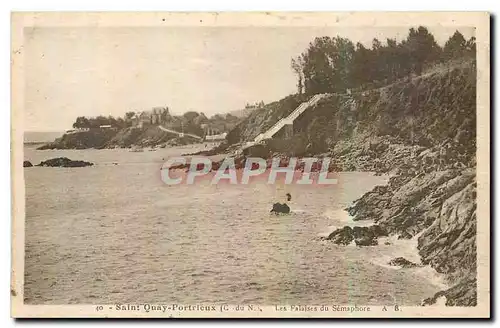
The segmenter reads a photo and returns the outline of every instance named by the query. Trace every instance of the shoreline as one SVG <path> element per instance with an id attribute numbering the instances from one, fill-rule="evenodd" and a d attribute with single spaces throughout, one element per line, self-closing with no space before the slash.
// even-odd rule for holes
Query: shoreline
<path id="1" fill-rule="evenodd" d="M 386 237 L 378 237 L 378 245 L 370 246 L 365 246 L 376 248 L 382 253 L 382 259 L 373 260 L 369 261 L 373 264 L 387 269 L 400 271 L 400 270 L 415 274 L 425 279 L 433 285 L 443 290 L 453 287 L 445 281 L 445 275 L 438 272 L 429 265 L 424 265 L 418 249 L 418 238 L 422 235 L 423 231 L 410 239 L 399 239 L 396 234 L 390 235 Z M 356 221 L 352 215 L 351 217 L 346 209 L 341 209 L 334 211 L 327 211 L 323 214 L 330 218 L 339 218 L 334 214 L 343 216 L 340 226 L 331 225 L 326 228 L 326 232 L 322 232 L 317 235 L 323 241 L 333 232 L 346 226 L 355 227 L 370 227 L 376 225 L 375 220 L 360 220 Z M 389 264 L 390 261 L 398 257 L 402 257 L 418 265 L 418 267 L 412 268 L 406 268 Z M 352 241 L 347 247 L 364 247 L 358 246 Z"/>

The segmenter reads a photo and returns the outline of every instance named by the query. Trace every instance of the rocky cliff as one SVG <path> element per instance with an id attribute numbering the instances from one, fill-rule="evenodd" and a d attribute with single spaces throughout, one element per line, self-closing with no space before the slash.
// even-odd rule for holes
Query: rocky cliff
<path id="1" fill-rule="evenodd" d="M 453 169 L 447 168 L 442 171 L 418 172 L 392 177 L 388 185 L 378 187 L 366 194 L 354 203 L 348 210 L 355 220 L 372 219 L 385 231 L 404 239 L 418 238 L 418 248 L 422 264 L 430 265 L 438 272 L 444 274 L 449 285 L 468 289 L 462 293 L 452 293 L 453 297 L 447 297 L 446 305 L 476 305 L 475 285 L 477 268 L 476 257 L 476 186 L 474 169 Z M 436 301 L 431 298 L 424 303 L 431 304 Z M 465 280 L 473 282 L 465 284 Z M 444 291 L 443 296 L 449 295 Z"/>
<path id="2" fill-rule="evenodd" d="M 348 210 L 355 220 L 374 220 L 378 227 L 375 231 L 340 228 L 327 238 L 342 245 L 358 239 L 357 245 L 376 247 L 377 230 L 407 239 L 417 238 L 421 264 L 429 265 L 445 276 L 451 288 L 425 300 L 424 305 L 431 304 L 444 295 L 447 305 L 471 306 L 476 304 L 476 118 L 476 73 L 474 61 L 464 61 L 451 66 L 430 71 L 424 75 L 409 77 L 382 88 L 357 92 L 352 94 L 333 94 L 323 99 L 296 120 L 293 127 L 293 137 L 285 140 L 278 135 L 276 139 L 267 141 L 265 153 L 300 156 L 308 155 L 333 157 L 337 170 L 373 171 L 392 175 L 388 185 L 377 187 L 360 198 Z M 229 143 L 235 143 L 251 140 L 293 109 L 304 97 L 295 96 L 279 102 L 279 106 L 254 112 L 230 133 Z"/>
<path id="3" fill-rule="evenodd" d="M 450 67 L 432 71 L 421 76 L 411 77 L 381 88 L 349 94 L 333 94 L 321 100 L 312 108 L 304 112 L 295 122 L 293 127 L 295 139 L 306 138 L 309 143 L 318 143 L 317 152 L 332 150 L 336 153 L 354 153 L 365 151 L 373 137 L 383 137 L 384 144 L 399 144 L 429 147 L 451 139 L 467 146 L 469 151 L 473 151 L 475 146 L 475 91 L 476 81 L 475 62 L 465 61 Z M 251 140 L 260 133 L 266 130 L 281 118 L 289 114 L 302 102 L 310 97 L 303 95 L 294 95 L 255 111 L 227 135 L 229 144 Z"/>

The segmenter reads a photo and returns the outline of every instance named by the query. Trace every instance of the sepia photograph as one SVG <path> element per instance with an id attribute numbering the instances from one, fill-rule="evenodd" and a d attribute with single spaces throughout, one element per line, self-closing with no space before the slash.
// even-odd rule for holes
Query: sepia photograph
<path id="1" fill-rule="evenodd" d="M 12 174 L 13 212 L 11 301 L 13 317 L 174 317 L 252 318 L 473 317 L 490 317 L 490 153 L 489 13 L 284 13 L 12 13 Z"/>

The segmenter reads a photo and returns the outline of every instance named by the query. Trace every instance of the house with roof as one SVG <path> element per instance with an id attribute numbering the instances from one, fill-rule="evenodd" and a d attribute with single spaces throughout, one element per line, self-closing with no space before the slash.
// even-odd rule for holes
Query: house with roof
<path id="1" fill-rule="evenodd" d="M 136 127 L 140 128 L 151 125 L 161 125 L 165 123 L 170 121 L 172 117 L 169 112 L 169 107 L 155 107 L 148 111 L 136 112 L 131 118 L 126 119 L 131 122 L 133 127 Z"/>

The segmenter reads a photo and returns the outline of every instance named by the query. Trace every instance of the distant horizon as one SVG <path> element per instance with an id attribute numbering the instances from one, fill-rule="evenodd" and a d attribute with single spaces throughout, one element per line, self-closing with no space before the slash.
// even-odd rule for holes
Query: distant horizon
<path id="1" fill-rule="evenodd" d="M 24 131 L 23 138 L 23 144 L 37 143 L 41 143 L 52 142 L 56 138 L 62 135 L 66 132 L 64 131 Z"/>
<path id="2" fill-rule="evenodd" d="M 55 133 L 65 132 L 68 129 L 65 129 L 61 130 L 25 130 L 24 133 Z"/>
<path id="3" fill-rule="evenodd" d="M 300 54 L 316 36 L 341 36 L 370 47 L 374 37 L 385 43 L 386 38 L 394 38 L 399 42 L 407 36 L 409 28 L 405 27 L 271 27 L 223 27 L 211 28 L 189 27 L 118 27 L 114 28 L 42 27 L 25 29 L 25 126 L 27 131 L 41 132 L 62 131 L 69 129 L 78 116 L 107 116 L 122 117 L 127 111 L 143 111 L 158 106 L 167 106 L 175 116 L 189 111 L 203 112 L 207 117 L 244 109 L 246 103 L 277 101 L 296 92 L 296 78 L 290 66 L 291 58 Z M 473 27 L 459 27 L 427 26 L 441 47 L 457 29 L 468 39 L 475 34 Z"/>

